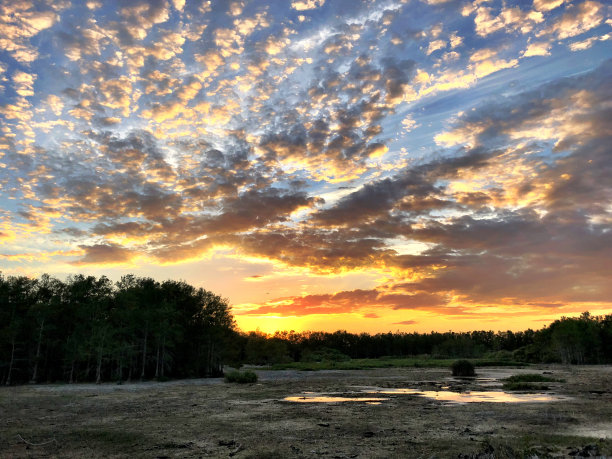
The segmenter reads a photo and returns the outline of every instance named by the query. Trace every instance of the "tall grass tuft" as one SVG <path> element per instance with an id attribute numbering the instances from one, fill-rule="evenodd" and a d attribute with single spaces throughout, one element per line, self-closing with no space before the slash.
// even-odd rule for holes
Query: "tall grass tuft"
<path id="1" fill-rule="evenodd" d="M 564 382 L 564 380 L 551 378 L 540 374 L 531 373 L 529 374 L 513 375 L 503 380 L 503 390 L 523 391 L 544 390 L 549 390 L 548 386 L 537 383 L 552 382 Z"/>
<path id="2" fill-rule="evenodd" d="M 249 370 L 242 372 L 238 371 L 234 371 L 228 372 L 225 376 L 225 381 L 229 383 L 238 383 L 242 384 L 253 383 L 257 382 L 258 379 L 257 374 Z"/>

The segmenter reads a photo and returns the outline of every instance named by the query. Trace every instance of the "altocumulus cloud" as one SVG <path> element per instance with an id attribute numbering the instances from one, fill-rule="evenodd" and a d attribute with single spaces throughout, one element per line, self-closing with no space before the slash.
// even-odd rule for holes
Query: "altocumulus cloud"
<path id="1" fill-rule="evenodd" d="M 65 272 L 76 265 L 124 270 L 172 265 L 224 256 L 241 263 L 268 263 L 273 272 L 250 284 L 263 284 L 271 296 L 257 299 L 241 310 L 246 316 L 353 314 L 367 320 L 382 320 L 389 311 L 484 317 L 486 308 L 530 314 L 540 311 L 575 312 L 587 307 L 610 308 L 612 165 L 610 158 L 612 64 L 609 60 L 610 6 L 596 1 L 475 2 L 318 0 L 229 2 L 152 1 L 114 2 L 2 2 L 0 8 L 0 107 L 0 200 L 0 268 L 5 272 Z M 309 278 L 367 276 L 366 286 L 346 281 L 340 289 L 289 294 L 275 289 L 275 281 L 296 272 Z M 418 322 L 409 317 L 392 323 L 408 327 Z M 236 286 L 246 278 L 236 270 Z"/>

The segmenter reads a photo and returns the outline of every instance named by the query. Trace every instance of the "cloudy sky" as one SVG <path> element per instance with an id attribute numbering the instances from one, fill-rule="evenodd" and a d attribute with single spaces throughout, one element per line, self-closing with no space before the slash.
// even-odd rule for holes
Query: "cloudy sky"
<path id="1" fill-rule="evenodd" d="M 122 274 L 181 279 L 229 298 L 242 329 L 346 329 L 354 332 L 540 328 L 552 319 L 585 311 L 604 313 L 612 310 L 612 75 L 611 6 L 597 0 L 429 0 L 143 1 L 0 0 L 0 269 L 4 275 L 91 274 L 118 280 Z"/>

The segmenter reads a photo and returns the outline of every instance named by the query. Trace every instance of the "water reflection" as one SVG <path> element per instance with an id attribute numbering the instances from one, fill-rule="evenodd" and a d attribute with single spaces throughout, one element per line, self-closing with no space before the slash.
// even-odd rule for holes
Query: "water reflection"
<path id="1" fill-rule="evenodd" d="M 358 392 L 351 392 L 357 395 L 363 394 L 390 395 L 404 395 L 424 397 L 442 402 L 447 405 L 471 403 L 536 403 L 566 400 L 568 399 L 559 395 L 536 393 L 509 393 L 501 391 L 482 391 L 454 392 L 447 390 L 432 391 L 428 390 L 424 391 L 410 388 L 373 388 L 365 388 Z M 308 392 L 300 396 L 285 397 L 283 401 L 303 403 L 328 403 L 351 402 L 364 402 L 370 404 L 377 404 L 390 399 L 379 397 L 350 397 Z"/>
<path id="2" fill-rule="evenodd" d="M 387 400 L 386 398 L 370 397 L 348 397 L 334 396 L 312 395 L 307 395 L 303 396 L 295 396 L 287 397 L 283 399 L 285 401 L 303 403 L 327 403 L 350 402 L 364 402 L 374 404 L 378 404 L 382 401 Z"/>
<path id="3" fill-rule="evenodd" d="M 378 388 L 364 390 L 364 392 L 377 394 L 400 395 L 411 395 L 420 396 L 452 404 L 475 403 L 489 402 L 492 403 L 515 403 L 538 402 L 548 402 L 564 400 L 565 398 L 557 395 L 536 393 L 509 393 L 501 391 L 480 391 L 454 392 L 446 390 L 436 391 L 423 391 L 407 388 L 386 389 Z"/>

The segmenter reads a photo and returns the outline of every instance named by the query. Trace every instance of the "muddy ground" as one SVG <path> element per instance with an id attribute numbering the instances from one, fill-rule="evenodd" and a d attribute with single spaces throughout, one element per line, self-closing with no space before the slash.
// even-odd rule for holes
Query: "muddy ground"
<path id="1" fill-rule="evenodd" d="M 47 385 L 0 387 L 0 457 L 145 457 L 150 458 L 185 457 L 287 458 L 296 457 L 368 458 L 417 457 L 548 457 L 612 456 L 612 367 L 590 367 L 533 366 L 527 369 L 491 368 L 478 369 L 478 379 L 453 379 L 448 369 L 419 369 L 415 368 L 308 372 L 286 371 L 259 371 L 259 383 L 247 385 L 225 383 L 222 379 L 173 381 L 164 383 Z M 510 374 L 541 373 L 566 382 L 548 383 L 550 393 L 563 397 L 561 401 L 534 403 L 472 403 L 449 405 L 445 402 L 412 395 L 366 395 L 385 398 L 379 405 L 361 402 L 325 403 L 293 403 L 282 400 L 288 396 L 309 396 L 307 392 L 349 397 L 363 397 L 367 387 L 437 390 L 448 387 L 452 391 L 501 390 L 498 380 Z"/>

